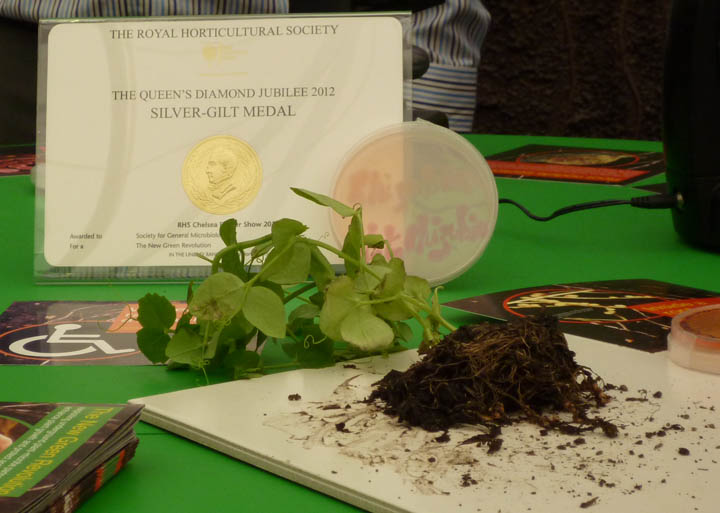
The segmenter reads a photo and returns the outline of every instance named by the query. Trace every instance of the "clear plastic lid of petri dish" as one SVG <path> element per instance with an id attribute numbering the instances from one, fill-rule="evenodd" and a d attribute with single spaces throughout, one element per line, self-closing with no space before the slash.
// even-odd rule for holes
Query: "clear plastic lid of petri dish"
<path id="1" fill-rule="evenodd" d="M 380 233 L 388 242 L 389 247 L 373 251 L 402 258 L 405 263 L 406 272 L 426 279 L 433 285 L 442 284 L 462 274 L 480 258 L 492 236 L 497 218 L 498 196 L 494 176 L 483 156 L 468 140 L 451 130 L 424 121 L 414 121 L 390 126 L 374 132 L 352 147 L 339 166 L 332 192 L 334 198 L 348 205 L 362 205 L 365 233 Z M 331 213 L 333 232 L 337 243 L 342 244 L 349 221 Z"/>

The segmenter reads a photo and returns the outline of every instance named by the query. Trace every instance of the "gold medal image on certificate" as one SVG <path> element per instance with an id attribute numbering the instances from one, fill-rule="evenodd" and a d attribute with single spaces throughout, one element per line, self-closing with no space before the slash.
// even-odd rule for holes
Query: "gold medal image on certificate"
<path id="1" fill-rule="evenodd" d="M 188 197 L 197 208 L 212 214 L 228 214 L 236 212 L 248 206 L 256 198 L 262 183 L 262 167 L 258 156 L 249 144 L 233 136 L 215 136 L 202 141 L 191 150 L 185 160 L 182 171 L 182 185 Z"/>

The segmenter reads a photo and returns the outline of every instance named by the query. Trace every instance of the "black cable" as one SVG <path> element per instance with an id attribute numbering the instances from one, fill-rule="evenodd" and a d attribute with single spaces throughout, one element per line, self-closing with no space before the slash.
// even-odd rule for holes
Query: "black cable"
<path id="1" fill-rule="evenodd" d="M 671 208 L 677 206 L 681 199 L 678 195 L 652 195 L 632 198 L 628 200 L 608 200 L 583 203 L 568 206 L 557 210 L 548 216 L 538 216 L 531 213 L 527 208 L 511 199 L 505 198 L 499 198 L 499 204 L 505 203 L 514 205 L 530 218 L 539 221 L 548 221 L 562 215 L 583 210 L 618 205 L 629 205 L 637 208 L 654 209 L 660 209 Z"/>

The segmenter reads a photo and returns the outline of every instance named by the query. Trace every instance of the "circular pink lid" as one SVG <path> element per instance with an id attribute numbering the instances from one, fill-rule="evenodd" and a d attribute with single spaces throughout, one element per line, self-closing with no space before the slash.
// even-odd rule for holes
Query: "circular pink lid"
<path id="1" fill-rule="evenodd" d="M 407 273 L 425 278 L 433 285 L 444 283 L 458 276 L 474 264 L 484 251 L 494 230 L 498 207 L 498 196 L 493 174 L 485 159 L 472 144 L 459 134 L 434 124 L 420 121 L 399 124 L 384 128 L 368 136 L 353 147 L 340 164 L 332 194 L 334 198 L 348 205 L 362 205 L 365 233 L 380 233 L 387 240 L 394 256 L 404 259 Z M 347 220 L 333 214 L 332 225 L 335 238 L 341 245 L 347 230 Z M 389 254 L 388 248 L 379 251 Z"/>

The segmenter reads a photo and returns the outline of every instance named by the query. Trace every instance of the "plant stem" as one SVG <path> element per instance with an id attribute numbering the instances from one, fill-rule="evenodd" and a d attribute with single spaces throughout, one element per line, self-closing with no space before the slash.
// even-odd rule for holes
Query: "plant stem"
<path id="1" fill-rule="evenodd" d="M 205 368 L 204 367 L 205 357 L 205 352 L 207 348 L 208 342 L 208 338 L 210 326 L 210 322 L 208 322 L 205 326 L 205 331 L 203 336 L 203 340 L 201 354 L 201 367 Z"/>
<path id="2" fill-rule="evenodd" d="M 266 370 L 270 369 L 270 370 L 286 368 L 295 367 L 300 366 L 299 362 L 295 361 L 294 362 L 290 362 L 282 364 L 278 364 L 260 367 L 249 369 L 245 369 L 244 372 L 249 373 L 261 373 Z"/>
<path id="3" fill-rule="evenodd" d="M 200 253 L 195 253 L 194 256 L 206 261 L 212 264 L 213 262 L 213 260 L 204 255 Z"/>
<path id="4" fill-rule="evenodd" d="M 451 331 L 455 331 L 458 328 L 446 320 L 441 316 L 436 314 L 426 303 L 412 296 L 402 293 L 401 292 L 402 300 L 411 303 L 416 309 L 424 311 L 428 314 L 428 316 L 438 321 L 444 327 Z"/>
<path id="5" fill-rule="evenodd" d="M 309 244 L 317 246 L 327 250 L 333 253 L 343 259 L 349 261 L 367 272 L 375 278 L 379 280 L 383 278 L 370 268 L 367 263 L 353 257 L 330 245 L 318 240 L 303 238 L 301 239 Z"/>
<path id="6" fill-rule="evenodd" d="M 305 285 L 289 294 L 283 299 L 283 303 L 286 304 L 297 297 L 306 292 L 313 289 L 316 286 L 314 282 L 312 282 Z"/>
<path id="7" fill-rule="evenodd" d="M 266 262 L 263 266 L 254 277 L 250 279 L 247 283 L 248 288 L 261 278 L 270 268 L 277 264 L 278 261 L 280 261 L 280 257 L 289 251 L 293 248 L 293 244 L 288 244 L 287 246 L 278 252 L 272 260 Z M 277 248 L 274 249 L 277 250 Z"/>
<path id="8" fill-rule="evenodd" d="M 227 246 L 218 252 L 213 259 L 211 272 L 214 274 L 218 272 L 221 259 L 224 255 L 233 251 L 240 251 L 272 240 L 272 234 L 267 234 L 259 238 L 238 243 Z"/>
<path id="9" fill-rule="evenodd" d="M 457 327 L 445 319 L 441 316 L 439 316 L 433 315 L 432 317 L 437 321 L 444 327 L 451 331 L 456 331 Z"/>

